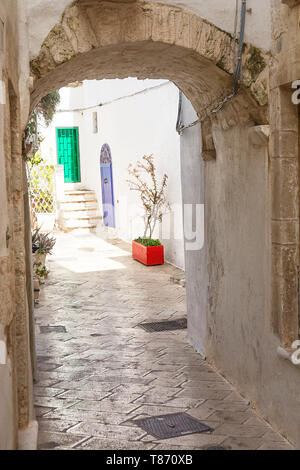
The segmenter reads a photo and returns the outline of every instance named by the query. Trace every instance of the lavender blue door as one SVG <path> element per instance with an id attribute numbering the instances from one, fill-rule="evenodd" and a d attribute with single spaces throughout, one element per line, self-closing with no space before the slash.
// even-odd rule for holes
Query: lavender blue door
<path id="1" fill-rule="evenodd" d="M 110 148 L 107 144 L 103 144 L 101 151 L 100 161 L 101 177 L 102 195 L 103 213 L 103 217 L 104 225 L 110 227 L 115 227 L 115 210 L 114 195 L 113 182 L 112 163 L 111 152 Z"/>

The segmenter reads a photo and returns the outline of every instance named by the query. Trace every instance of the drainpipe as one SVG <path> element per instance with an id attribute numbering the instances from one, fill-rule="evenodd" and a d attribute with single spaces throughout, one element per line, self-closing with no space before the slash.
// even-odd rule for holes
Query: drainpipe
<path id="1" fill-rule="evenodd" d="M 180 92 L 179 96 L 178 115 L 177 119 L 176 130 L 180 136 L 183 134 L 184 130 L 192 127 L 202 122 L 209 117 L 214 114 L 220 111 L 226 103 L 234 97 L 238 92 L 240 88 L 242 77 L 242 58 L 244 41 L 245 31 L 245 27 L 247 7 L 247 0 L 242 0 L 241 15 L 241 22 L 239 42 L 238 53 L 238 58 L 236 68 L 234 74 L 234 88 L 232 93 L 224 98 L 215 108 L 204 116 L 191 123 L 187 125 L 183 125 L 181 122 L 181 114 L 182 92 Z M 251 12 L 251 9 L 248 11 Z"/>
<path id="2" fill-rule="evenodd" d="M 245 30 L 246 12 L 247 4 L 246 0 L 242 0 L 241 15 L 241 25 L 239 42 L 238 55 L 238 59 L 236 68 L 234 76 L 234 91 L 237 92 L 240 85 L 242 73 L 242 58 L 243 48 L 244 42 Z"/>

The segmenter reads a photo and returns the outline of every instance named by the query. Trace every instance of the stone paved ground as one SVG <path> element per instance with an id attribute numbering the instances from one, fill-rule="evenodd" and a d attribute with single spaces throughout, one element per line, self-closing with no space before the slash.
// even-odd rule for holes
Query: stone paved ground
<path id="1" fill-rule="evenodd" d="M 36 310 L 36 326 L 39 380 L 35 388 L 35 402 L 39 425 L 39 449 L 161 449 L 166 450 L 199 449 L 219 445 L 237 449 L 289 449 L 290 445 L 257 416 L 245 402 L 220 375 L 213 371 L 188 344 L 186 331 L 149 333 L 138 327 L 138 322 L 179 318 L 185 315 L 185 288 L 169 282 L 170 276 L 179 272 L 170 266 L 147 268 L 131 259 L 128 245 L 118 241 L 108 243 L 92 235 L 59 234 L 54 256 L 50 263 L 51 273 L 42 292 L 39 306 Z M 132 422 L 133 418 L 171 413 L 185 411 L 212 427 L 213 433 L 198 434 L 161 441 L 144 432 Z M 64 326 L 67 332 L 41 332 L 40 326 Z"/>

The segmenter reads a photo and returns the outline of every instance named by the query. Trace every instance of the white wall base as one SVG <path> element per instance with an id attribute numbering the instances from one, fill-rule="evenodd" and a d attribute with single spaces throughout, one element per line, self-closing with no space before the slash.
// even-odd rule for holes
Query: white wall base
<path id="1" fill-rule="evenodd" d="M 19 431 L 18 436 L 18 450 L 35 450 L 37 449 L 38 437 L 38 422 L 36 421 L 31 421 L 26 429 L 22 430 Z"/>

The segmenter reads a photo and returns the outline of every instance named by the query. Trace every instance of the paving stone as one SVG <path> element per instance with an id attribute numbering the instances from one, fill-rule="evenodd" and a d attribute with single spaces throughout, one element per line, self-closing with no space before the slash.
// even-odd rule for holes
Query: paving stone
<path id="1" fill-rule="evenodd" d="M 82 450 L 150 450 L 154 448 L 155 444 L 136 441 L 128 441 L 114 439 L 112 440 L 101 438 L 102 439 L 96 438 L 92 438 L 75 448 L 77 449 Z"/>
<path id="2" fill-rule="evenodd" d="M 187 448 L 185 449 L 195 448 L 199 449 L 204 446 L 211 445 L 219 445 L 226 439 L 226 435 L 223 436 L 219 435 L 218 436 L 204 433 L 199 434 L 193 434 L 185 436 L 181 436 L 176 438 L 166 439 L 162 442 L 160 442 L 154 437 L 148 435 L 141 440 L 147 442 L 155 442 L 163 445 L 165 449 L 168 449 L 169 445 L 176 445 Z"/>
<path id="3" fill-rule="evenodd" d="M 287 442 L 286 443 L 282 442 L 272 442 L 268 443 L 265 443 L 257 449 L 260 450 L 271 450 L 269 451 L 278 450 L 295 450 L 293 446 Z"/>
<path id="4" fill-rule="evenodd" d="M 257 437 L 259 438 L 263 436 L 266 432 L 266 427 L 264 426 L 245 426 L 238 424 L 231 423 L 221 424 L 214 433 L 236 437 Z"/>
<path id="5" fill-rule="evenodd" d="M 58 409 L 63 408 L 67 408 L 72 406 L 78 401 L 74 400 L 62 399 L 54 397 L 44 397 L 36 396 L 34 402 L 36 406 L 43 407 L 56 408 Z"/>
<path id="6" fill-rule="evenodd" d="M 129 246 L 116 240 L 112 242 L 102 240 L 93 235 L 58 234 L 54 255 L 51 260 L 51 272 L 41 294 L 40 304 L 36 310 L 38 365 L 38 381 L 35 388 L 36 413 L 40 424 L 39 437 L 39 449 L 139 450 L 143 449 L 168 450 L 204 449 L 208 446 L 223 446 L 235 449 L 287 449 L 290 445 L 258 416 L 228 382 L 200 357 L 188 343 L 186 330 L 150 334 L 137 327 L 138 323 L 186 317 L 185 290 L 180 286 L 169 282 L 170 277 L 183 274 L 171 265 L 146 268 L 132 259 Z M 132 422 L 133 418 L 154 416 L 185 411 L 213 428 L 213 433 L 198 434 L 160 441 L 147 434 Z M 39 326 L 60 325 L 65 327 L 68 333 L 41 334 Z M 119 255 L 126 270 L 102 270 L 104 261 L 107 267 L 113 258 Z M 89 256 L 93 257 L 93 273 L 83 271 L 83 265 L 87 266 Z"/>
<path id="7" fill-rule="evenodd" d="M 169 407 L 165 405 L 159 406 L 161 405 L 142 405 L 137 408 L 127 416 L 129 417 L 127 418 L 132 419 L 133 417 L 140 416 L 138 417 L 154 416 L 166 414 L 171 414 L 175 413 L 184 412 L 186 411 L 186 408 L 182 407 L 174 408 L 176 407 Z"/>
<path id="8" fill-rule="evenodd" d="M 232 450 L 256 450 L 263 444 L 263 440 L 262 438 L 252 437 L 246 437 L 243 436 L 239 437 L 230 437 L 225 440 L 222 442 L 222 446 L 227 447 L 228 447 Z"/>
<path id="9" fill-rule="evenodd" d="M 64 410 L 60 410 L 59 419 L 67 421 L 67 422 L 72 421 L 75 423 L 84 422 L 93 422 L 103 424 L 107 423 L 110 424 L 120 424 L 124 422 L 128 419 L 128 415 L 122 413 L 115 409 L 115 412 L 104 410 L 98 411 L 92 410 L 80 409 L 74 407 Z M 58 414 L 57 410 L 47 413 L 44 417 L 44 419 L 57 419 Z"/>
<path id="10" fill-rule="evenodd" d="M 54 432 L 50 432 L 40 431 L 38 438 L 38 450 L 58 450 L 64 446 L 72 447 L 74 445 L 79 443 L 87 437 L 83 435 L 73 435 L 64 433 Z"/>
<path id="11" fill-rule="evenodd" d="M 88 435 L 112 440 L 113 439 L 129 441 L 135 441 L 140 439 L 145 435 L 145 431 L 142 430 L 136 427 L 131 426 L 119 425 L 121 426 L 113 425 L 90 422 L 88 423 L 81 423 L 72 428 L 67 431 L 67 433 L 83 435 Z"/>
<path id="12" fill-rule="evenodd" d="M 198 399 L 196 398 L 205 399 L 224 399 L 229 395 L 230 391 L 226 390 L 218 390 L 211 388 L 202 387 L 202 384 L 200 384 L 198 389 L 194 388 L 190 389 L 184 389 L 177 394 L 176 398 L 193 398 Z"/>
<path id="13" fill-rule="evenodd" d="M 87 390 L 81 390 L 75 389 L 77 390 L 68 390 L 64 392 L 60 390 L 62 393 L 58 396 L 61 398 L 75 399 L 79 401 L 80 400 L 99 400 L 103 398 L 103 394 L 100 395 L 99 391 Z M 111 395 L 112 391 L 107 390 L 104 394 L 104 398 L 108 397 Z"/>
<path id="14" fill-rule="evenodd" d="M 63 390 L 58 388 L 44 387 L 35 386 L 34 389 L 34 393 L 36 397 L 54 397 L 57 395 L 62 394 Z M 69 398 L 67 397 L 62 397 L 65 398 Z"/>
<path id="15" fill-rule="evenodd" d="M 39 420 L 39 432 L 43 431 L 48 432 L 64 432 L 71 427 L 75 426 L 79 422 L 77 421 L 73 421 L 64 419 L 50 418 L 47 417 Z"/>
<path id="16" fill-rule="evenodd" d="M 205 406 L 211 409 L 212 411 L 217 410 L 231 411 L 235 411 L 239 412 L 249 410 L 249 408 L 244 402 L 238 403 L 240 402 L 234 402 L 222 400 L 217 400 L 213 399 L 215 400 L 206 400 L 205 402 Z M 254 417 L 256 416 L 252 411 L 250 408 L 250 412 L 252 412 Z"/>
<path id="17" fill-rule="evenodd" d="M 56 408 L 44 407 L 43 407 L 35 405 L 35 413 L 37 418 L 38 418 L 42 417 L 46 415 L 50 412 L 54 410 Z M 56 412 L 56 417 L 57 415 L 57 410 Z"/>
<path id="18" fill-rule="evenodd" d="M 249 412 L 228 411 L 219 410 L 209 415 L 209 419 L 210 421 L 223 422 L 242 424 L 246 423 L 248 418 L 251 413 L 251 412 L 247 411 Z"/>

